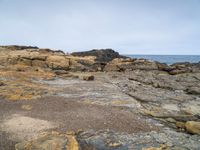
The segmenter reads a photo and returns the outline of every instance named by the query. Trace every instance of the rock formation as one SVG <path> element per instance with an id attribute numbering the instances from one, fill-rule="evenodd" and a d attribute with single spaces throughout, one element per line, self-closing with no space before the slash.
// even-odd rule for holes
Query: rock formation
<path id="1" fill-rule="evenodd" d="M 28 46 L 0 46 L 0 144 L 0 149 L 34 149 L 41 148 L 46 150 L 50 147 L 54 149 L 80 149 L 84 150 L 93 149 L 108 149 L 106 150 L 121 149 L 123 150 L 132 149 L 200 149 L 199 141 L 200 125 L 200 63 L 177 63 L 170 65 L 144 59 L 127 58 L 110 49 L 100 50 L 96 50 L 66 54 L 61 51 L 57 51 Z M 43 133 L 43 129 L 48 130 L 44 136 L 38 137 L 39 133 Z M 66 134 L 67 131 L 73 131 L 75 134 Z M 32 125 L 37 123 L 38 127 Z"/>
<path id="2" fill-rule="evenodd" d="M 93 49 L 93 50 L 82 52 L 77 52 L 71 53 L 71 55 L 76 56 L 83 57 L 88 56 L 92 56 L 96 57 L 96 61 L 99 62 L 107 62 L 111 61 L 116 58 L 127 58 L 124 56 L 119 55 L 119 53 L 114 51 L 115 50 L 109 49 Z"/>

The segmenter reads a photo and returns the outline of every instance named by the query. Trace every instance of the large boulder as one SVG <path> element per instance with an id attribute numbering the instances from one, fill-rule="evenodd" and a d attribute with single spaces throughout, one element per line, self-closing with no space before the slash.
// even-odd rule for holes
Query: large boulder
<path id="1" fill-rule="evenodd" d="M 77 52 L 71 53 L 71 55 L 76 56 L 82 57 L 89 56 L 94 56 L 96 57 L 96 61 L 101 62 L 107 62 L 111 61 L 116 58 L 127 58 L 124 56 L 119 55 L 119 53 L 114 51 L 115 50 L 109 49 L 93 49 L 93 50 L 82 52 Z"/>
<path id="2" fill-rule="evenodd" d="M 50 68 L 54 70 L 69 70 L 69 68 L 70 62 L 69 64 L 69 59 L 68 59 L 63 55 L 64 56 L 54 55 L 50 55 L 49 57 L 48 55 L 46 62 L 49 68 Z"/>
<path id="3" fill-rule="evenodd" d="M 171 65 L 172 69 L 170 71 L 169 69 L 169 74 L 174 75 L 185 73 L 189 73 L 192 72 L 193 69 L 191 69 L 195 66 L 193 64 L 188 62 L 183 62 L 185 63 L 176 63 Z"/>
<path id="4" fill-rule="evenodd" d="M 72 71 L 97 71 L 98 69 L 98 65 L 96 65 L 95 57 L 93 56 L 88 56 L 82 57 L 67 55 L 69 56 L 65 56 L 69 59 L 70 67 L 68 68 Z"/>
<path id="5" fill-rule="evenodd" d="M 134 70 L 158 70 L 158 64 L 156 62 L 150 61 L 143 59 L 133 59 L 129 58 L 123 59 L 118 59 L 118 58 L 108 63 L 107 64 L 104 69 L 104 71 L 117 71 Z"/>
<path id="6" fill-rule="evenodd" d="M 127 69 L 130 69 L 134 61 L 134 59 L 126 58 L 128 59 L 117 58 L 113 60 L 105 65 L 104 70 L 105 71 L 109 71 L 107 72 L 112 71 L 123 71 Z"/>

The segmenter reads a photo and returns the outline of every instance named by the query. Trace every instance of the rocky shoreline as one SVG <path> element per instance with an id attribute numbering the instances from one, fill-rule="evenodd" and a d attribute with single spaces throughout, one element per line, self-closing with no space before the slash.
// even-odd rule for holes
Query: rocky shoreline
<path id="1" fill-rule="evenodd" d="M 15 149 L 19 150 L 26 149 L 49 149 L 96 150 L 102 149 L 109 150 L 118 149 L 116 150 L 139 149 L 143 150 L 186 149 L 191 149 L 200 150 L 200 63 L 178 63 L 170 65 L 143 59 L 138 59 L 128 58 L 120 55 L 111 49 L 91 50 L 91 51 L 66 54 L 62 51 L 57 51 L 28 46 L 0 46 L 0 149 Z M 33 124 L 39 126 L 35 129 Z"/>

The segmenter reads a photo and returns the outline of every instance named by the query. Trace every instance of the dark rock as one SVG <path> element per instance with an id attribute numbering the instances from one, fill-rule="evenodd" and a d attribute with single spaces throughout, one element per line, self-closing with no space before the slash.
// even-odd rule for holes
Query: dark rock
<path id="1" fill-rule="evenodd" d="M 188 87 L 190 88 L 186 89 L 186 91 L 188 94 L 199 95 L 200 95 L 200 87 Z"/>
<path id="2" fill-rule="evenodd" d="M 60 50 L 56 50 L 46 49 L 39 49 L 39 52 L 42 53 L 51 53 L 56 54 L 65 55 L 65 53 L 64 52 Z"/>
<path id="3" fill-rule="evenodd" d="M 9 45 L 7 46 L 0 46 L 0 47 L 12 50 L 18 50 L 31 49 L 38 49 L 38 47 L 34 46 L 25 46 L 13 45 Z"/>
<path id="4" fill-rule="evenodd" d="M 176 67 L 170 66 L 164 63 L 156 62 L 158 66 L 158 70 L 162 71 L 166 71 L 169 72 L 171 71 Z"/>
<path id="5" fill-rule="evenodd" d="M 94 56 L 96 57 L 96 61 L 103 62 L 107 62 L 111 61 L 116 58 L 127 58 L 127 57 L 119 55 L 119 53 L 114 51 L 115 50 L 109 49 L 94 49 L 94 50 L 82 52 L 77 52 L 71 53 L 71 55 L 76 56 L 82 56 L 80 57 L 89 56 Z"/>
<path id="6" fill-rule="evenodd" d="M 55 55 L 51 55 L 47 57 L 46 63 L 48 64 L 49 68 L 51 68 L 53 70 L 69 70 L 69 64 L 70 66 L 69 62 L 69 58 L 68 60 L 65 56 Z"/>
<path id="7" fill-rule="evenodd" d="M 182 62 L 184 63 L 176 63 L 171 65 L 170 67 L 172 67 L 172 70 L 167 71 L 169 72 L 169 74 L 174 75 L 179 74 L 192 72 L 192 67 L 193 67 L 195 66 L 191 63 L 187 62 Z"/>
<path id="8" fill-rule="evenodd" d="M 169 70 L 169 74 L 174 75 L 186 73 L 192 72 L 186 68 L 183 69 L 174 69 L 170 71 Z"/>
<path id="9" fill-rule="evenodd" d="M 4 82 L 0 81 L 0 86 L 5 86 L 6 84 Z"/>
<path id="10" fill-rule="evenodd" d="M 57 75 L 64 75 L 69 74 L 69 72 L 64 70 L 54 70 L 54 73 Z"/>
<path id="11" fill-rule="evenodd" d="M 178 62 L 180 63 L 175 63 L 170 66 L 174 66 L 178 68 L 187 67 L 193 66 L 192 65 L 192 63 L 186 62 Z"/>

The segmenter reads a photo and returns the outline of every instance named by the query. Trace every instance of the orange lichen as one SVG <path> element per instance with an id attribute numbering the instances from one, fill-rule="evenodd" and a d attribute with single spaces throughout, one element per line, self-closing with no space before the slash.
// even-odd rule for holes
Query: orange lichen
<path id="1" fill-rule="evenodd" d="M 53 132 L 51 133 L 43 133 L 40 138 L 39 136 L 38 138 L 27 142 L 27 141 L 20 143 L 15 145 L 15 148 L 19 150 L 24 149 L 22 150 L 39 149 L 48 150 L 50 149 L 55 150 L 59 150 L 65 148 L 63 149 L 73 150 L 77 150 L 81 149 L 79 147 L 78 141 L 76 139 L 75 135 L 68 135 L 57 132 Z"/>
<path id="2" fill-rule="evenodd" d="M 43 83 L 37 82 L 38 81 L 44 79 L 50 79 L 54 78 L 55 74 L 51 72 L 45 71 L 36 71 L 32 68 L 30 68 L 24 72 L 14 70 L 13 68 L 11 69 L 7 68 L 5 69 L 1 69 L 0 71 L 0 75 L 3 80 L 5 84 L 4 86 L 0 86 L 0 96 L 10 100 L 28 100 L 40 97 L 46 93 L 53 93 L 57 90 Z M 27 69 L 27 67 L 24 68 Z"/>

